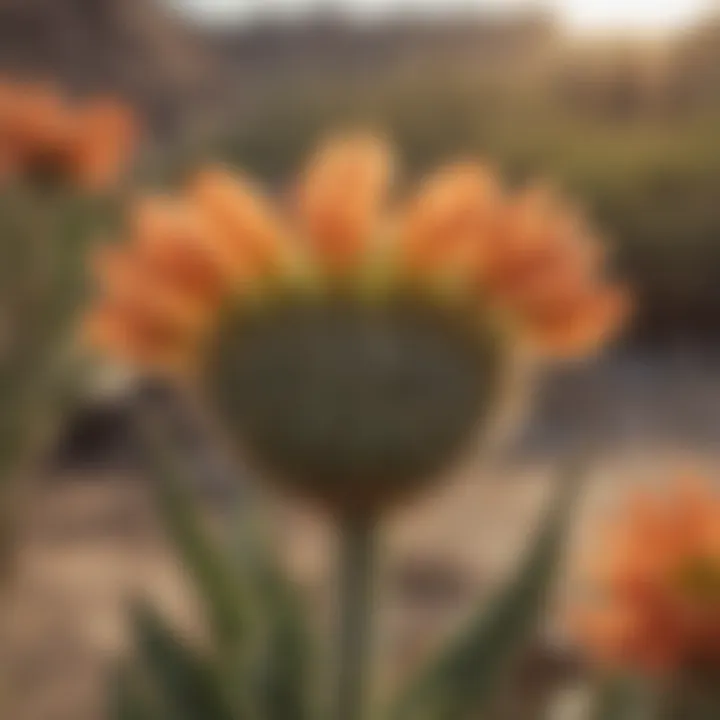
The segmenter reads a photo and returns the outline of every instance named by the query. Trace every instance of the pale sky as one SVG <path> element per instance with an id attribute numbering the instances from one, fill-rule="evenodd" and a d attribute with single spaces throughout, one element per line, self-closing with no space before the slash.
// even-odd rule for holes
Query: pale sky
<path id="1" fill-rule="evenodd" d="M 612 30 L 650 32 L 668 30 L 688 24 L 714 3 L 719 4 L 718 0 L 168 0 L 172 4 L 184 6 L 200 18 L 218 20 L 243 19 L 261 16 L 293 17 L 314 10 L 326 8 L 364 18 L 374 18 L 389 14 L 412 12 L 442 14 L 454 9 L 490 9 L 500 11 L 510 11 L 525 7 L 542 7 L 554 9 L 570 28 L 579 31 L 603 31 Z"/>

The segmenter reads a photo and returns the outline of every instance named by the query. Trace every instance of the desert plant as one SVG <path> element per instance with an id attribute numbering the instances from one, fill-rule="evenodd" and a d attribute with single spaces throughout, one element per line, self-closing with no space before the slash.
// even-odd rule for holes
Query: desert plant
<path id="1" fill-rule="evenodd" d="M 13 482 L 25 460 L 33 460 L 70 398 L 69 387 L 78 368 L 72 351 L 73 316 L 86 292 L 85 260 L 91 241 L 112 222 L 118 198 L 108 191 L 116 183 L 120 169 L 128 160 L 134 122 L 127 109 L 109 101 L 87 103 L 71 110 L 61 95 L 49 86 L 0 83 L 0 282 L 0 386 L 4 403 L 0 418 L 0 503 L 3 568 L 11 556 L 11 540 L 18 509 L 16 499 L 18 484 Z"/>
<path id="2" fill-rule="evenodd" d="M 403 683 L 394 696 L 377 703 L 367 687 L 367 668 L 358 665 L 372 629 L 367 616 L 369 599 L 361 594 L 345 596 L 348 612 L 344 651 L 350 653 L 341 677 L 335 679 L 329 715 L 326 698 L 318 691 L 325 686 L 304 595 L 285 577 L 258 525 L 258 507 L 243 510 L 232 533 L 242 535 L 231 543 L 221 543 L 206 526 L 193 497 L 178 453 L 152 433 L 148 463 L 163 523 L 199 598 L 206 623 L 204 640 L 192 639 L 165 619 L 160 611 L 146 601 L 137 601 L 130 612 L 134 652 L 115 669 L 108 709 L 111 720 L 236 720 L 248 717 L 260 720 L 309 720 L 327 717 L 372 717 L 390 720 L 486 717 L 505 690 L 524 649 L 533 641 L 566 545 L 568 524 L 580 484 L 580 466 L 569 467 L 559 482 L 515 575 L 488 605 L 484 603 L 440 651 Z M 343 553 L 344 567 L 346 589 L 368 593 L 359 572 L 368 561 L 367 548 L 348 545 Z"/>
<path id="3" fill-rule="evenodd" d="M 93 348 L 141 372 L 159 374 L 200 399 L 220 419 L 224 434 L 261 472 L 284 489 L 321 506 L 337 523 L 340 539 L 338 648 L 330 718 L 357 720 L 372 710 L 365 677 L 370 655 L 372 592 L 378 529 L 389 510 L 437 480 L 494 418 L 517 379 L 515 357 L 581 357 L 593 351 L 617 328 L 626 310 L 625 294 L 605 277 L 601 254 L 583 219 L 544 185 L 511 195 L 502 189 L 492 173 L 476 163 L 456 164 L 434 175 L 403 209 L 385 206 L 393 165 L 388 149 L 375 138 L 362 136 L 334 139 L 319 151 L 293 192 L 293 212 L 278 218 L 258 191 L 221 169 L 202 172 L 181 197 L 147 199 L 136 208 L 128 247 L 107 248 L 97 263 L 101 296 L 86 318 L 85 338 Z M 146 673 L 120 693 L 122 709 L 146 696 L 149 716 L 186 717 L 317 717 L 316 711 L 300 702 L 298 671 L 305 672 L 312 662 L 296 655 L 299 630 L 282 575 L 259 564 L 238 575 L 204 545 L 186 513 L 170 523 L 185 530 L 176 540 L 206 592 L 214 627 L 221 620 L 214 649 L 204 661 L 145 608 L 136 622 L 144 657 L 163 686 L 148 689 Z M 535 622 L 561 541 L 567 502 L 566 487 L 516 581 L 484 620 L 476 622 L 389 710 L 389 718 L 460 718 L 486 705 L 497 677 Z M 268 612 L 267 627 L 237 615 L 247 605 L 237 593 L 248 584 L 252 595 L 273 591 L 253 605 Z M 294 690 L 262 690 L 286 672 Z M 291 698 L 292 705 L 266 706 L 278 697 Z"/>

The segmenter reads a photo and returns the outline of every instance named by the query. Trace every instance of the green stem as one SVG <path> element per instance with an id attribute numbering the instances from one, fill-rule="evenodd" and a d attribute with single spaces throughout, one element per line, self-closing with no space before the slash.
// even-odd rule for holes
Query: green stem
<path id="1" fill-rule="evenodd" d="M 334 711 L 331 716 L 332 720 L 362 720 L 366 711 L 368 671 L 372 630 L 374 562 L 376 533 L 373 520 L 364 519 L 346 519 L 340 526 L 341 542 L 339 577 L 339 605 L 340 617 L 338 633 L 338 670 Z"/>

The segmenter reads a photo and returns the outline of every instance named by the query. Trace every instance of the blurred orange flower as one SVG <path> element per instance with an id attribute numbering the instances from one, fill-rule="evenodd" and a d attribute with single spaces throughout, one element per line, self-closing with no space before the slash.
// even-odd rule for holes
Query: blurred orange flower
<path id="1" fill-rule="evenodd" d="M 114 99 L 94 99 L 81 103 L 71 103 L 55 88 L 49 85 L 1 82 L 0 87 L 0 179 L 23 179 L 72 185 L 91 191 L 102 191 L 116 182 L 129 159 L 138 136 L 137 120 L 127 106 Z"/>
<path id="2" fill-rule="evenodd" d="M 589 582 L 590 598 L 578 614 L 578 636 L 601 662 L 651 673 L 679 672 L 713 668 L 716 672 L 720 664 L 720 492 L 708 482 L 683 478 L 664 491 L 638 494 L 624 509 L 604 538 L 601 553 L 593 564 Z"/>
<path id="3" fill-rule="evenodd" d="M 144 200 L 134 209 L 129 250 L 119 252 L 98 275 L 103 295 L 114 299 L 111 321 L 106 307 L 90 326 L 119 325 L 127 302 L 118 304 L 118 293 L 133 300 L 133 308 L 145 301 L 153 317 L 172 306 L 176 324 L 178 305 L 185 306 L 181 316 L 205 318 L 188 329 L 188 347 L 202 336 L 196 329 L 210 327 L 228 298 L 272 279 L 288 279 L 298 267 L 311 268 L 321 282 L 330 278 L 329 292 L 340 284 L 350 290 L 369 259 L 381 259 L 391 280 L 389 290 L 399 293 L 429 286 L 448 273 L 461 289 L 465 308 L 476 314 L 491 313 L 505 319 L 539 350 L 561 356 L 587 355 L 617 329 L 627 311 L 627 299 L 619 289 L 604 279 L 604 254 L 581 220 L 555 195 L 542 188 L 509 195 L 487 167 L 472 162 L 454 164 L 433 175 L 399 213 L 391 207 L 388 197 L 395 165 L 390 149 L 376 137 L 361 135 L 333 138 L 319 148 L 295 187 L 290 210 L 282 215 L 250 181 L 217 167 L 201 170 L 179 197 Z M 94 333 L 94 337 L 113 338 L 113 349 L 133 356 L 133 327 L 140 333 L 134 308 L 120 344 L 116 332 Z M 148 356 L 144 329 L 137 355 Z M 152 286 L 152 299 L 142 288 Z M 166 334 L 153 333 L 154 340 Z"/>

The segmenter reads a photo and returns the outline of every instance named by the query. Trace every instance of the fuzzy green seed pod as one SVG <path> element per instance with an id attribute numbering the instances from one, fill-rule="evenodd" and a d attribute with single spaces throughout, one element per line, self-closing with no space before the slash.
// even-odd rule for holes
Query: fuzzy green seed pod
<path id="1" fill-rule="evenodd" d="M 270 476 L 295 493 L 314 500 L 343 515 L 373 514 L 412 494 L 441 473 L 462 452 L 493 413 L 500 399 L 506 347 L 496 331 L 422 298 L 401 297 L 381 306 L 369 306 L 352 299 L 282 300 L 245 319 L 229 318 L 221 331 L 207 367 L 206 381 L 211 401 L 244 451 Z"/>

